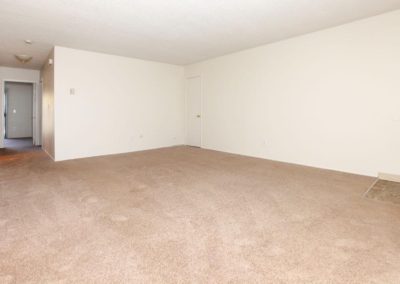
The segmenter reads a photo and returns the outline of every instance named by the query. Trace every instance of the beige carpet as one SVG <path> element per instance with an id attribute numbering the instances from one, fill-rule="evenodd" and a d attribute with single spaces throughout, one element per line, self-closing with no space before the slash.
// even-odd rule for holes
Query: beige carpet
<path id="1" fill-rule="evenodd" d="M 322 170 L 186 147 L 175 147 L 157 150 L 55 163 L 40 151 L 17 151 L 1 150 L 0 155 L 0 283 L 400 283 L 400 206 L 363 198 L 364 193 L 375 180 L 371 178 Z"/>
<path id="2" fill-rule="evenodd" d="M 395 182 L 383 180 L 377 180 L 377 181 L 369 190 L 366 194 L 365 197 L 384 202 L 388 202 L 400 205 L 400 184 L 399 182 Z"/>

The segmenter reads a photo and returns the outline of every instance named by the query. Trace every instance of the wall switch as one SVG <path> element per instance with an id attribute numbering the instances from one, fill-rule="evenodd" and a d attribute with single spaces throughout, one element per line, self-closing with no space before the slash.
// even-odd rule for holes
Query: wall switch
<path id="1" fill-rule="evenodd" d="M 69 90 L 70 94 L 71 95 L 75 95 L 75 88 L 70 88 L 70 92 Z"/>

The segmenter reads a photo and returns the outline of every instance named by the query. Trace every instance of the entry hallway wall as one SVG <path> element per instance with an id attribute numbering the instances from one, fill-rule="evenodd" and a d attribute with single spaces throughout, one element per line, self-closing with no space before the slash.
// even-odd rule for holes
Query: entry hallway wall
<path id="1" fill-rule="evenodd" d="M 42 118 L 43 116 L 42 149 L 54 160 L 55 152 L 55 146 L 54 119 L 55 115 L 54 110 L 54 50 L 52 50 L 47 59 L 41 70 L 42 91 L 43 111 Z"/>
<path id="2" fill-rule="evenodd" d="M 203 123 L 202 144 L 205 148 L 330 169 L 375 176 L 380 172 L 400 175 L 400 11 L 389 13 L 330 29 L 194 64 L 186 67 L 186 77 L 201 75 L 203 82 Z"/>
<path id="3" fill-rule="evenodd" d="M 34 109 L 35 116 L 34 118 L 36 126 L 36 130 L 34 134 L 34 140 L 35 145 L 41 145 L 41 103 L 42 105 L 41 98 L 40 75 L 40 70 L 34 70 L 18 68 L 12 68 L 8 67 L 0 66 L 0 110 L 3 115 L 4 108 L 4 81 L 30 82 L 34 83 L 35 89 L 35 111 Z M 3 137 L 4 129 L 4 116 L 0 114 L 0 148 L 4 148 L 4 135 Z"/>
<path id="4" fill-rule="evenodd" d="M 184 68 L 179 66 L 85 51 L 56 46 L 54 51 L 55 69 L 54 87 L 55 99 L 55 160 L 62 160 L 101 155 L 127 152 L 183 144 L 184 124 L 183 116 L 184 112 Z"/>

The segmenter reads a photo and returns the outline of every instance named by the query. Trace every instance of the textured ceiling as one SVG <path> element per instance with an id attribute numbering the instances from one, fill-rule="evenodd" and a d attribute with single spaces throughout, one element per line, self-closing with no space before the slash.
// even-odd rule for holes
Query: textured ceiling
<path id="1" fill-rule="evenodd" d="M 52 46 L 56 45 L 177 64 L 187 64 L 213 57 L 338 25 L 400 8 L 400 0 L 179 0 L 8 0 L 0 0 L 0 65 L 38 69 L 43 63 Z M 33 60 L 25 65 L 18 63 L 12 55 L 24 53 L 34 56 Z M 25 45 L 24 39 L 34 40 L 34 45 Z"/>

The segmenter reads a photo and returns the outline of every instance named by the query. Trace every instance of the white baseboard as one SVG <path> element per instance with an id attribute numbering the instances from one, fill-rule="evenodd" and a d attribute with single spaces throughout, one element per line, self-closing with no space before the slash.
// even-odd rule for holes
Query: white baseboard
<path id="1" fill-rule="evenodd" d="M 42 147 L 40 148 L 54 161 L 55 161 L 54 157 L 45 149 Z"/>
<path id="2" fill-rule="evenodd" d="M 400 175 L 397 175 L 385 173 L 379 173 L 378 176 L 379 179 L 390 181 L 396 182 L 400 182 Z"/>

